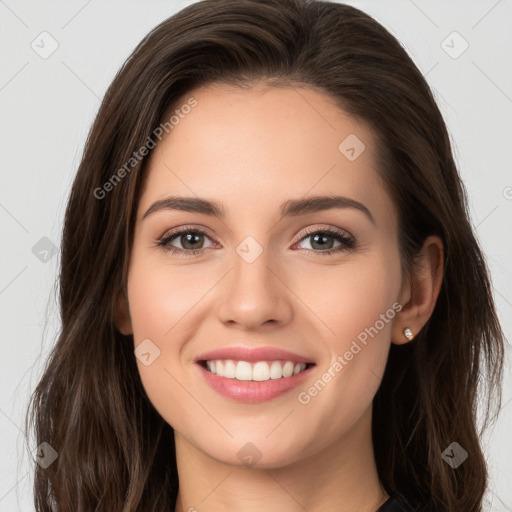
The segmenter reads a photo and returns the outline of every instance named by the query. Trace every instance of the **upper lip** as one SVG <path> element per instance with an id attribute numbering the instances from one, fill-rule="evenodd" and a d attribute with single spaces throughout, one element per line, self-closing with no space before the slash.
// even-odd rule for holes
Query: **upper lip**
<path id="1" fill-rule="evenodd" d="M 289 361 L 296 363 L 312 363 L 311 359 L 309 359 L 294 353 L 274 347 L 265 347 L 251 348 L 239 346 L 232 346 L 219 349 L 204 353 L 196 358 L 196 362 L 212 360 L 234 360 L 251 362 L 280 360 Z"/>

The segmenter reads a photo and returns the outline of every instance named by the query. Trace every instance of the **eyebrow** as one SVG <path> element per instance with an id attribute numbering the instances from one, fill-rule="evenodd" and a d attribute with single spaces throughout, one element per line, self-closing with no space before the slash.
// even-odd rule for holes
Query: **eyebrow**
<path id="1" fill-rule="evenodd" d="M 282 204 L 280 210 L 280 220 L 285 217 L 294 217 L 309 213 L 313 213 L 336 208 L 341 209 L 351 208 L 362 212 L 374 225 L 376 223 L 375 219 L 369 209 L 363 204 L 353 199 L 337 195 L 332 195 L 328 196 L 317 196 L 305 198 L 289 200 Z M 148 209 L 143 216 L 141 220 L 143 220 L 151 214 L 161 210 L 176 210 L 199 213 L 223 219 L 226 217 L 226 212 L 222 205 L 217 202 L 196 197 L 173 196 L 155 202 Z"/>

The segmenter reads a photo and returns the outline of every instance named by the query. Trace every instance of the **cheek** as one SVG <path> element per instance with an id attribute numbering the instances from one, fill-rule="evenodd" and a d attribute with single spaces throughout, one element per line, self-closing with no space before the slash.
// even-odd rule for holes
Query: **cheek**
<path id="1" fill-rule="evenodd" d="M 369 264 L 364 265 L 360 272 L 355 271 L 347 275 L 342 288 L 336 298 L 336 304 L 338 315 L 334 315 L 335 329 L 339 334 L 342 340 L 358 339 L 364 343 L 365 335 L 380 338 L 388 336 L 391 330 L 391 321 L 395 315 L 392 307 L 398 297 L 400 278 L 393 265 L 383 265 L 381 261 L 377 260 Z"/>
<path id="2" fill-rule="evenodd" d="M 134 257 L 128 276 L 128 291 L 135 352 L 140 354 L 136 360 L 141 381 L 150 401 L 168 424 L 173 425 L 176 419 L 171 412 L 177 409 L 180 410 L 187 405 L 179 401 L 182 397 L 174 377 L 176 373 L 171 363 L 179 357 L 179 344 L 167 342 L 181 326 L 179 322 L 188 308 L 183 293 L 177 289 L 179 284 L 165 276 L 160 267 L 148 264 L 149 258 L 145 260 Z M 143 354 L 150 353 L 149 357 Z"/>
<path id="3" fill-rule="evenodd" d="M 183 356 L 183 349 L 194 335 L 198 322 L 197 313 L 200 309 L 201 301 L 215 282 L 213 275 L 202 270 L 200 265 L 167 265 L 161 254 L 147 253 L 143 248 L 134 246 L 128 277 L 127 289 L 136 354 L 139 347 L 148 346 L 151 354 L 150 364 L 146 365 L 143 358 L 137 358 L 137 364 L 142 383 L 153 405 L 167 422 L 174 426 L 177 421 L 178 411 L 184 411 L 190 404 L 190 398 L 180 385 L 184 382 L 181 365 L 184 361 Z"/>
<path id="4" fill-rule="evenodd" d="M 399 296 L 401 277 L 400 264 L 397 252 L 390 250 L 363 254 L 334 269 L 330 267 L 328 272 L 315 270 L 314 279 L 298 280 L 294 288 L 303 300 L 316 315 L 323 325 L 322 330 L 325 335 L 324 339 L 327 343 L 332 353 L 342 353 L 349 349 L 352 341 L 357 339 L 362 342 L 370 340 L 389 340 L 393 321 L 397 313 L 393 307 Z"/>
<path id="5" fill-rule="evenodd" d="M 334 288 L 329 297 L 331 306 L 325 310 L 325 320 L 335 333 L 328 337 L 331 358 L 330 365 L 322 370 L 328 374 L 324 380 L 334 383 L 326 386 L 330 388 L 324 399 L 336 408 L 341 399 L 347 411 L 351 411 L 355 418 L 369 405 L 377 390 L 385 368 L 391 339 L 392 327 L 397 315 L 399 290 L 401 277 L 400 262 L 397 256 L 391 250 L 389 254 L 384 253 L 363 259 L 343 274 L 343 278 L 339 285 Z"/>
<path id="6" fill-rule="evenodd" d="M 370 403 L 377 390 L 386 365 L 390 345 L 392 328 L 399 306 L 397 302 L 401 279 L 400 263 L 397 254 L 392 249 L 388 252 L 369 253 L 354 260 L 352 264 L 338 270 L 335 276 L 327 275 L 315 282 L 315 288 L 309 288 L 309 296 L 304 300 L 315 305 L 311 308 L 317 312 L 325 327 L 322 339 L 325 348 L 329 353 L 329 359 L 320 369 L 320 379 L 311 388 L 301 390 L 305 393 L 298 401 L 303 404 L 315 401 L 315 407 L 326 407 L 327 413 L 318 417 L 334 415 L 341 402 L 348 416 L 355 420 Z M 305 298 L 307 294 L 305 287 L 302 293 Z"/>
<path id="7" fill-rule="evenodd" d="M 166 337 L 172 336 L 174 328 L 180 321 L 193 307 L 201 297 L 203 287 L 199 279 L 195 279 L 189 270 L 175 266 L 167 266 L 160 260 L 156 261 L 154 255 L 139 254 L 135 250 L 128 277 L 128 292 L 130 307 L 130 313 L 134 334 L 135 342 L 147 337 L 162 340 Z"/>

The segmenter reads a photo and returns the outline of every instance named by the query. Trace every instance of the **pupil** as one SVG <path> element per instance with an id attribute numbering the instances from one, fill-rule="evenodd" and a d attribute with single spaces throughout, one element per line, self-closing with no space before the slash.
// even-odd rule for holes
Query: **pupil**
<path id="1" fill-rule="evenodd" d="M 192 249 L 197 248 L 193 246 L 194 242 L 194 237 L 197 244 L 197 239 L 202 237 L 202 235 L 196 233 L 192 234 L 188 233 L 190 234 L 182 235 L 181 239 L 182 238 L 181 242 L 183 247 L 185 248 Z"/>
<path id="2" fill-rule="evenodd" d="M 314 234 L 312 246 L 313 247 L 315 248 L 315 244 L 317 244 L 319 239 L 320 239 L 324 242 L 320 244 L 320 249 L 330 249 L 332 246 L 332 238 L 330 235 L 322 234 L 316 234 L 315 236 Z M 327 244 L 328 246 L 327 248 L 325 242 L 326 238 L 331 238 L 331 244 Z"/>

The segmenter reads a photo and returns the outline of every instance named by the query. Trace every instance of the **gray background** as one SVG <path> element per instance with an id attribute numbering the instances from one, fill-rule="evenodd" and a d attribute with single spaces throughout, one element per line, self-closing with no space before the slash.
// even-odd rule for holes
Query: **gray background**
<path id="1" fill-rule="evenodd" d="M 0 512 L 32 512 L 31 467 L 24 445 L 23 419 L 29 396 L 40 375 L 44 360 L 59 327 L 58 310 L 54 295 L 59 259 L 57 254 L 66 199 L 81 156 L 84 141 L 103 94 L 121 64 L 144 35 L 158 23 L 192 1 L 28 1 L 0 0 L 0 231 L 2 263 L 0 267 L 0 320 L 2 328 L 0 367 Z M 469 194 L 472 221 L 485 252 L 492 276 L 495 298 L 507 339 L 512 331 L 512 174 L 511 169 L 512 115 L 512 0 L 474 1 L 378 0 L 347 2 L 370 13 L 402 41 L 432 87 L 450 131 L 459 168 Z M 509 344 L 502 411 L 498 422 L 483 440 L 492 479 L 485 510 L 498 511 L 512 510 L 512 394 Z M 58 43 L 58 47 L 52 55 L 40 55 Z M 46 30 L 51 36 L 39 35 Z"/>

